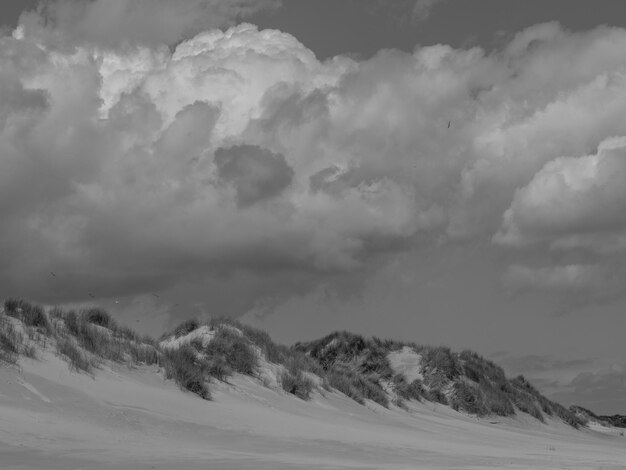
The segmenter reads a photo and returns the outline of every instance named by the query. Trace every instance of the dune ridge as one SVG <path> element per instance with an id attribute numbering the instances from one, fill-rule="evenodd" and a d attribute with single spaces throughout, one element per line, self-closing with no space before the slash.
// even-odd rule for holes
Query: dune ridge
<path id="1" fill-rule="evenodd" d="M 624 468 L 626 461 L 623 438 L 610 426 L 598 432 L 577 415 L 575 421 L 521 378 L 509 380 L 498 366 L 469 351 L 455 353 L 446 348 L 414 345 L 338 332 L 318 340 L 288 347 L 274 343 L 268 334 L 233 320 L 187 321 L 158 340 L 140 336 L 115 321 L 99 308 L 76 312 L 42 308 L 24 301 L 8 300 L 0 314 L 0 452 L 4 468 L 131 468 L 181 468 L 296 468 Z M 495 398 L 487 395 L 500 386 L 505 386 Z M 522 409 L 533 404 L 538 412 Z M 502 406 L 507 399 L 512 409 Z"/>

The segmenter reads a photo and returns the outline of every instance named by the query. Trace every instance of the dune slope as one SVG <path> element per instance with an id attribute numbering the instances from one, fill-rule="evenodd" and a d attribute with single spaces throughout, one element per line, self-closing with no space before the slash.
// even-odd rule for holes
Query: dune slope
<path id="1" fill-rule="evenodd" d="M 359 402 L 321 382 L 331 380 L 294 367 L 316 367 L 306 358 L 273 344 L 259 332 L 244 331 L 233 324 L 188 325 L 156 346 L 115 325 L 101 312 L 89 312 L 75 324 L 64 315 L 3 317 L 3 332 L 14 340 L 13 349 L 3 345 L 5 354 L 0 370 L 0 469 L 315 469 L 540 469 L 626 469 L 626 440 L 618 434 L 573 427 L 550 415 L 542 422 L 528 414 L 476 416 L 424 398 L 378 403 L 366 397 Z M 183 383 L 167 379 L 167 349 L 182 348 L 187 342 L 198 363 L 212 359 L 211 367 L 241 367 L 219 348 L 240 346 L 253 337 L 258 341 L 249 348 L 256 361 L 252 375 L 230 368 L 220 381 L 210 376 L 210 401 L 181 388 Z M 349 355 L 340 358 L 333 352 L 334 375 L 351 364 L 361 367 L 388 360 L 393 372 L 402 373 L 408 380 L 429 379 L 418 354 L 405 346 L 388 355 L 356 350 L 358 361 Z M 307 394 L 299 396 L 281 383 L 289 370 L 311 382 Z M 328 359 L 327 340 L 320 349 Z M 395 393 L 391 387 L 385 392 L 392 398 Z M 75 349 L 62 347 L 69 340 Z M 381 379 L 380 386 L 393 387 Z M 78 336 L 67 333 L 73 328 Z"/>
<path id="2" fill-rule="evenodd" d="M 315 394 L 308 402 L 266 387 L 249 377 L 237 375 L 227 384 L 214 384 L 212 401 L 203 400 L 188 392 L 183 393 L 153 366 L 130 369 L 122 365 L 106 366 L 93 376 L 71 372 L 63 360 L 48 351 L 38 359 L 23 359 L 21 369 L 0 367 L 0 449 L 2 468 L 91 469 L 129 468 L 234 469 L 367 468 L 401 469 L 412 468 L 539 468 L 626 469 L 625 439 L 586 430 L 578 431 L 554 420 L 543 424 L 529 418 L 478 419 L 461 414 L 446 407 L 412 402 L 410 411 L 384 408 L 371 402 L 364 407 L 338 393 Z"/>

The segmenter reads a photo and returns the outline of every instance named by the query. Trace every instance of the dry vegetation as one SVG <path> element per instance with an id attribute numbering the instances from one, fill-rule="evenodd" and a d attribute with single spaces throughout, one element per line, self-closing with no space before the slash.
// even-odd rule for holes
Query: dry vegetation
<path id="1" fill-rule="evenodd" d="M 294 348 L 317 360 L 324 369 L 330 385 L 361 403 L 367 398 L 388 407 L 389 399 L 384 386 L 390 382 L 398 398 L 393 402 L 400 405 L 405 400 L 426 400 L 450 406 L 456 410 L 480 416 L 496 415 L 510 416 L 522 411 L 543 422 L 546 416 L 556 416 L 575 428 L 584 425 L 585 421 L 562 406 L 545 398 L 521 376 L 510 380 L 499 366 L 471 351 L 456 353 L 445 347 L 424 346 L 374 338 L 368 339 L 346 332 L 337 332 L 317 341 L 296 344 Z M 423 380 L 417 379 L 409 384 L 403 374 L 394 374 L 388 360 L 389 353 L 400 350 L 407 346 L 421 356 L 421 372 Z"/>
<path id="2" fill-rule="evenodd" d="M 78 312 L 72 310 L 66 311 L 56 308 L 47 313 L 43 308 L 21 300 L 7 299 L 4 304 L 4 318 L 0 317 L 2 324 L 0 335 L 2 346 L 2 353 L 10 360 L 19 354 L 25 354 L 29 348 L 35 349 L 36 345 L 45 347 L 48 343 L 54 346 L 57 353 L 68 361 L 69 367 L 74 370 L 90 373 L 104 360 L 130 364 L 157 364 L 160 360 L 160 354 L 156 348 L 153 341 L 147 338 L 143 339 L 129 328 L 119 326 L 108 313 L 100 309 L 88 309 Z M 18 320 L 24 331 L 18 331 L 16 325 L 8 316 Z"/>
<path id="3" fill-rule="evenodd" d="M 262 361 L 279 365 L 277 381 L 284 391 L 307 401 L 320 384 L 328 390 L 336 389 L 361 404 L 369 399 L 387 408 L 392 403 L 404 407 L 406 401 L 427 401 L 441 403 L 463 412 L 480 416 L 494 415 L 510 416 L 522 411 L 544 422 L 546 416 L 555 416 L 575 427 L 585 424 L 584 418 L 543 396 L 522 376 L 509 380 L 500 367 L 471 351 L 456 353 L 445 347 L 422 346 L 375 338 L 369 339 L 346 332 L 337 332 L 315 341 L 288 347 L 274 343 L 267 333 L 231 319 L 217 318 L 203 324 L 196 320 L 186 320 L 161 340 L 185 337 L 202 326 L 211 331 L 210 342 L 198 336 L 173 348 L 161 348 L 153 338 L 139 336 L 134 330 L 119 325 L 105 310 L 94 308 L 77 311 L 54 308 L 47 313 L 43 308 L 21 300 L 8 299 L 4 304 L 4 310 L 0 317 L 0 362 L 15 364 L 21 355 L 34 357 L 38 347 L 53 347 L 57 354 L 66 359 L 71 369 L 80 372 L 91 373 L 105 361 L 134 365 L 138 364 L 157 365 L 163 369 L 166 378 L 174 380 L 181 387 L 205 399 L 212 398 L 209 387 L 212 380 L 227 381 L 236 373 L 260 378 L 259 371 Z M 404 375 L 395 373 L 389 362 L 389 354 L 406 347 L 420 355 L 421 377 L 409 383 Z"/>

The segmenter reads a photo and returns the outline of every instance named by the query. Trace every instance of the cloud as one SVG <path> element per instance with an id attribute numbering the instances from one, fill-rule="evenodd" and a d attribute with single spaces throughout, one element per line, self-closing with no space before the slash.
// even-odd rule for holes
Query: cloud
<path id="1" fill-rule="evenodd" d="M 622 365 L 615 364 L 602 370 L 581 372 L 559 391 L 553 394 L 552 398 L 564 403 L 580 405 L 592 410 L 597 414 L 623 414 L 626 407 L 626 399 L 624 398 L 626 390 L 626 374 Z"/>
<path id="2" fill-rule="evenodd" d="M 595 359 L 560 360 L 550 356 L 532 356 L 512 357 L 499 361 L 508 373 L 515 375 L 522 374 L 542 392 L 552 399 L 567 406 L 572 405 L 584 406 L 598 414 L 623 414 L 626 407 L 624 396 L 626 389 L 626 375 L 623 364 L 617 362 L 601 364 Z"/>
<path id="3" fill-rule="evenodd" d="M 505 353 L 497 356 L 496 362 L 504 368 L 507 374 L 513 376 L 522 374 L 543 393 L 551 399 L 568 406 L 572 404 L 583 406 L 599 414 L 606 414 L 623 413 L 626 408 L 626 401 L 623 396 L 626 389 L 626 375 L 623 364 L 609 360 L 595 358 L 561 359 L 551 355 L 536 355 L 514 356 Z"/>
<path id="4" fill-rule="evenodd" d="M 567 265 L 547 266 L 538 268 L 519 265 L 513 265 L 508 268 L 503 277 L 504 286 L 513 293 L 537 292 L 550 295 L 557 300 L 557 312 L 564 313 L 574 308 L 597 303 L 604 303 L 612 301 L 621 296 L 624 277 L 621 269 L 602 265 L 591 265 L 571 264 Z"/>
<path id="5" fill-rule="evenodd" d="M 581 157 L 560 157 L 549 162 L 535 175 L 528 185 L 516 191 L 511 207 L 505 212 L 501 229 L 495 236 L 495 240 L 501 244 L 517 246 L 533 243 L 546 242 L 559 249 L 586 247 L 602 251 L 609 251 L 626 248 L 626 218 L 622 209 L 626 203 L 626 189 L 623 183 L 626 177 L 626 137 L 604 139 L 599 145 L 596 153 Z"/>
<path id="6" fill-rule="evenodd" d="M 386 50 L 363 62 L 340 56 L 321 62 L 292 35 L 242 24 L 223 30 L 209 29 L 187 39 L 187 15 L 206 6 L 200 1 L 171 14 L 185 17 L 174 25 L 152 34 L 115 21 L 90 39 L 77 29 L 99 7 L 115 17 L 117 2 L 83 4 L 75 28 L 59 20 L 46 25 L 27 14 L 13 35 L 0 37 L 0 218 L 0 286 L 8 295 L 21 294 L 38 299 L 80 299 L 92 286 L 102 286 L 102 295 L 131 295 L 157 289 L 208 293 L 207 285 L 223 287 L 230 277 L 246 287 L 251 296 L 228 311 L 239 312 L 260 299 L 313 289 L 328 276 L 355 276 L 370 272 L 403 249 L 494 237 L 514 260 L 506 279 L 519 290 L 538 289 L 545 284 L 563 295 L 577 289 L 599 290 L 620 271 L 620 261 L 609 262 L 594 250 L 573 261 L 554 255 L 554 266 L 523 268 L 514 250 L 518 245 L 591 243 L 622 235 L 620 172 L 623 157 L 619 136 L 626 109 L 623 49 L 626 45 L 626 30 L 605 27 L 583 33 L 568 33 L 552 22 L 520 32 L 504 50 L 488 55 L 480 49 L 458 50 L 442 45 L 418 48 L 412 54 Z M 220 3 L 207 3 L 218 19 L 238 16 Z M 53 285 L 39 273 L 64 271 L 65 286 Z M 111 49 L 105 39 L 113 36 L 139 43 Z M 169 11 L 174 3 L 160 2 L 153 15 Z M 273 280 L 257 291 L 249 287 L 265 278 Z M 64 18 L 66 3 L 57 3 L 59 18 Z M 131 8 L 148 8 L 140 1 Z"/>
<path id="7" fill-rule="evenodd" d="M 284 156 L 280 154 L 275 154 L 268 150 L 254 145 L 238 145 L 227 148 L 218 148 L 215 152 L 215 162 L 219 178 L 223 181 L 232 184 L 235 189 L 239 207 L 245 207 L 264 200 L 277 196 L 291 184 L 295 172 L 288 164 Z"/>
<path id="8" fill-rule="evenodd" d="M 553 371 L 574 370 L 574 371 L 591 367 L 595 364 L 593 359 L 572 359 L 564 360 L 558 359 L 550 355 L 537 355 L 509 356 L 505 353 L 505 357 L 496 359 L 499 364 L 506 369 L 508 373 L 515 375 L 522 374 L 527 375 Z"/>
<path id="9" fill-rule="evenodd" d="M 162 44 L 175 44 L 204 30 L 232 25 L 237 21 L 263 9 L 272 9 L 280 6 L 280 0 L 57 0 L 42 4 L 39 14 L 43 16 L 47 24 L 70 35 L 73 40 L 86 41 L 109 46 L 122 44 L 126 42 L 157 45 Z"/>
<path id="10" fill-rule="evenodd" d="M 446 0 L 395 0 L 391 2 L 383 0 L 375 0 L 368 2 L 366 8 L 371 15 L 378 16 L 383 15 L 388 16 L 395 20 L 400 26 L 409 27 L 413 26 L 417 23 L 426 21 L 430 16 L 431 12 L 436 5 Z"/>
<path id="11" fill-rule="evenodd" d="M 441 2 L 443 0 L 417 0 L 414 5 L 413 10 L 413 18 L 417 21 L 425 21 L 430 15 L 431 10 L 433 9 L 435 5 Z"/>
<path id="12" fill-rule="evenodd" d="M 510 286 L 516 289 L 526 290 L 527 289 L 540 289 L 548 291 L 572 292 L 584 289 L 594 289 L 606 283 L 605 273 L 599 266 L 577 265 L 555 266 L 537 268 L 533 268 L 525 266 L 515 265 L 509 267 L 505 277 L 505 282 Z"/>

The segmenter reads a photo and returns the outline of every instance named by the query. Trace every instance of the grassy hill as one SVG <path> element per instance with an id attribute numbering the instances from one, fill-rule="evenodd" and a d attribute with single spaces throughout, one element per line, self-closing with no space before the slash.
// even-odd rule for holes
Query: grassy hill
<path id="1" fill-rule="evenodd" d="M 390 399 L 400 407 L 404 400 L 426 400 L 451 406 L 453 409 L 480 416 L 512 416 L 519 412 L 526 413 L 541 421 L 547 416 L 555 416 L 574 427 L 585 425 L 585 420 L 559 404 L 544 397 L 522 376 L 511 379 L 507 378 L 502 368 L 471 351 L 454 352 L 446 347 L 425 346 L 375 338 L 368 339 L 346 332 L 336 332 L 313 342 L 296 344 L 293 348 L 314 359 L 321 365 L 330 381 L 331 385 L 357 400 L 371 399 L 387 407 Z M 410 366 L 404 373 L 393 363 L 394 355 L 403 357 Z"/>
<path id="2" fill-rule="evenodd" d="M 180 387 L 206 399 L 211 399 L 211 383 L 227 382 L 235 373 L 253 377 L 267 387 L 292 394 L 307 401 L 314 392 L 339 391 L 362 405 L 371 400 L 384 407 L 406 408 L 409 401 L 425 401 L 438 403 L 468 414 L 480 416 L 512 416 L 519 413 L 526 413 L 541 421 L 553 416 L 576 428 L 585 424 L 585 417 L 547 399 L 521 376 L 509 380 L 500 367 L 471 351 L 453 352 L 449 348 L 425 346 L 375 338 L 367 338 L 346 332 L 335 332 L 321 339 L 288 347 L 274 343 L 268 334 L 231 319 L 217 318 L 205 323 L 194 320 L 186 321 L 158 340 L 140 335 L 126 327 L 118 325 L 107 312 L 95 307 L 77 312 L 54 308 L 49 310 L 22 300 L 8 299 L 0 313 L 0 363 L 18 364 L 20 356 L 36 357 L 41 348 L 52 348 L 77 373 L 95 374 L 100 366 L 107 361 L 130 365 L 140 364 L 155 365 L 161 368 L 166 379 L 174 380 Z"/>
<path id="3" fill-rule="evenodd" d="M 617 414 L 613 415 L 597 415 L 592 411 L 581 406 L 574 405 L 570 406 L 570 411 L 580 417 L 583 421 L 594 422 L 604 426 L 611 426 L 619 428 L 626 428 L 626 416 Z"/>

